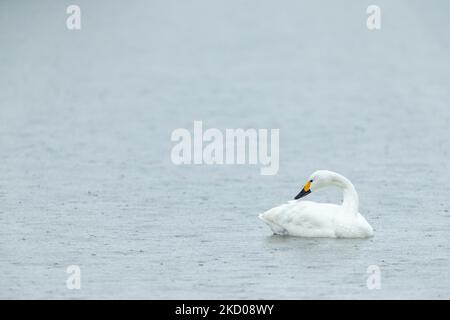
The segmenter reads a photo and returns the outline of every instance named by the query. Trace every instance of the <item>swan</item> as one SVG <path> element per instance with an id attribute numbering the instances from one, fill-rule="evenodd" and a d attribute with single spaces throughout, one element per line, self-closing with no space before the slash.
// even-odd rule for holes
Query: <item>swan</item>
<path id="1" fill-rule="evenodd" d="M 373 236 L 373 230 L 371 226 L 362 215 L 358 212 L 359 202 L 358 195 L 352 183 L 342 175 L 328 170 L 318 170 L 312 174 L 299 194 L 292 200 L 287 203 L 273 208 L 259 215 L 259 218 L 267 224 L 275 234 L 303 237 L 357 238 L 364 238 Z M 343 194 L 343 201 L 342 205 L 326 203 L 320 203 L 309 201 L 299 201 L 298 199 L 302 198 L 313 192 L 327 187 L 336 187 L 342 190 Z"/>

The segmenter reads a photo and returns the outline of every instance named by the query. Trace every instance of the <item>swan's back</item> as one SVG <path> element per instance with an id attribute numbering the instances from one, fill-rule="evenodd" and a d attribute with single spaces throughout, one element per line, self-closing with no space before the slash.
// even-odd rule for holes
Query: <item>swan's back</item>
<path id="1" fill-rule="evenodd" d="M 335 216 L 338 211 L 342 210 L 340 206 L 332 204 L 319 203 L 308 201 L 289 201 L 289 202 L 269 210 L 259 216 L 264 222 L 266 222 L 275 234 L 282 234 L 309 237 L 336 237 L 333 228 L 333 221 Z"/>
<path id="2" fill-rule="evenodd" d="M 365 219 L 360 214 L 351 216 L 345 213 L 343 207 L 339 205 L 326 203 L 319 203 L 308 201 L 290 201 L 287 203 L 271 209 L 259 215 L 260 219 L 264 221 L 272 230 L 276 234 L 306 237 L 364 237 L 371 236 L 373 232 L 372 229 Z"/>

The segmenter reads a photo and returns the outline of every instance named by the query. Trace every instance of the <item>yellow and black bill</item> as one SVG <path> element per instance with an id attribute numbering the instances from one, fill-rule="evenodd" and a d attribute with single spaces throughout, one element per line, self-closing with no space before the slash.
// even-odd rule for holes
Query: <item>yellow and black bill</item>
<path id="1" fill-rule="evenodd" d="M 307 195 L 311 193 L 310 186 L 311 188 L 311 182 L 313 181 L 308 181 L 305 185 L 301 191 L 294 199 L 296 200 L 306 196 Z"/>

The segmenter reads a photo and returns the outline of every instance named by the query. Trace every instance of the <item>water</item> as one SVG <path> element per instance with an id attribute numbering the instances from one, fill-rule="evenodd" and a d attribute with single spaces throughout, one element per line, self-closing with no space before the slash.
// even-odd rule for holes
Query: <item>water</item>
<path id="1" fill-rule="evenodd" d="M 315 4 L 299 1 L 141 1 L 133 3 L 81 0 L 82 31 L 68 31 L 65 27 L 67 1 L 4 1 L 0 2 L 0 298 L 282 298 L 290 299 L 329 298 L 362 299 L 399 298 L 449 298 L 450 218 L 449 192 L 450 50 L 448 1 L 377 1 L 382 10 L 382 29 L 374 32 L 365 27 L 366 5 L 354 0 L 341 6 L 330 0 Z M 306 239 L 272 236 L 268 227 L 256 218 L 259 213 L 293 198 L 312 171 L 324 168 L 339 172 L 351 179 L 360 195 L 360 211 L 375 228 L 375 237 L 366 240 Z M 171 134 L 178 127 L 192 130 L 193 120 L 202 120 L 206 128 L 280 128 L 280 170 L 276 176 L 260 176 L 258 166 L 174 166 L 170 160 Z M 68 265 L 80 265 L 82 290 L 67 290 Z M 366 269 L 373 264 L 381 269 L 381 290 L 368 290 Z M 339 202 L 339 194 L 330 190 L 308 196 L 310 200 Z"/>

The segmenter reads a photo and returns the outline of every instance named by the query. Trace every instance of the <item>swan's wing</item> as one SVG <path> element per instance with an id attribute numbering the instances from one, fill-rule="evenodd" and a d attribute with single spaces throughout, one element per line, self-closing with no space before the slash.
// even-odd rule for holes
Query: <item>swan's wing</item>
<path id="1" fill-rule="evenodd" d="M 318 203 L 309 201 L 291 201 L 287 203 L 271 209 L 260 215 L 260 218 L 269 225 L 274 233 L 281 234 L 286 234 L 309 237 L 335 237 L 334 226 L 334 218 L 337 212 L 342 209 L 339 205 Z"/>

